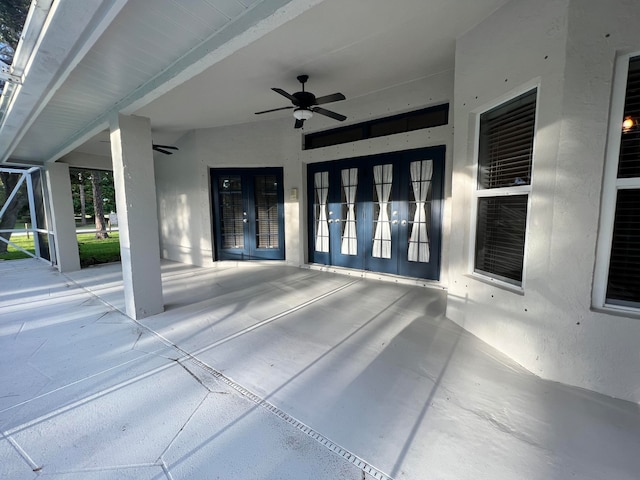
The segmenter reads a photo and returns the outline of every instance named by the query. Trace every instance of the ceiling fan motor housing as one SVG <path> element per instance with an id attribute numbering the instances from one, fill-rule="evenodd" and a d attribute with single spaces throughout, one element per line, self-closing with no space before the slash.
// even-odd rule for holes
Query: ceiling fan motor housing
<path id="1" fill-rule="evenodd" d="M 298 101 L 293 103 L 297 106 L 301 108 L 308 109 L 315 104 L 316 99 L 315 95 L 309 92 L 301 91 L 302 92 L 297 92 L 292 95 Z"/>

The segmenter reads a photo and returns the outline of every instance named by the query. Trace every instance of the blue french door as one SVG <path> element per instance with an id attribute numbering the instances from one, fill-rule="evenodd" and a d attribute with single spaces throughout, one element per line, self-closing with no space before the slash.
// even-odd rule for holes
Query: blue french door
<path id="1" fill-rule="evenodd" d="M 309 258 L 311 262 L 438 280 L 440 271 L 441 216 L 443 195 L 444 147 L 427 148 L 308 165 Z"/>
<path id="2" fill-rule="evenodd" d="M 211 169 L 211 177 L 214 224 L 214 231 L 216 243 L 216 258 L 220 260 L 284 260 L 284 198 L 282 182 L 283 172 L 282 168 L 248 169 Z"/>
<path id="3" fill-rule="evenodd" d="M 313 219 L 312 224 L 313 233 L 309 235 L 310 244 L 309 248 L 311 262 L 364 269 L 364 253 L 365 247 L 364 236 L 358 233 L 362 227 L 361 220 L 365 216 L 364 205 L 360 200 L 359 187 L 362 183 L 363 171 L 358 160 L 351 160 L 308 165 L 309 219 Z"/>

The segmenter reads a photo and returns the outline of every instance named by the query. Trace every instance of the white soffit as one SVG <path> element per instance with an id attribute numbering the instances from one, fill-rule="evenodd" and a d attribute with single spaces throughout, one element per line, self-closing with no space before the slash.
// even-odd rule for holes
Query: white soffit
<path id="1" fill-rule="evenodd" d="M 192 0 L 188 2 L 177 0 L 129 0 L 103 34 L 69 74 L 62 83 L 32 110 L 38 117 L 32 122 L 22 122 L 8 114 L 7 120 L 15 124 L 15 128 L 0 135 L 7 135 L 12 148 L 6 149 L 1 158 L 5 160 L 10 155 L 13 160 L 42 162 L 54 160 L 67 153 L 107 126 L 111 116 L 116 112 L 130 113 L 245 45 L 253 41 L 322 0 Z M 52 35 L 67 27 L 65 19 L 72 16 L 77 24 L 86 25 L 84 19 L 67 13 L 65 17 L 52 16 L 48 34 Z M 80 8 L 87 0 L 65 0 L 66 9 Z M 28 100 L 20 95 L 15 103 Z M 55 58 L 55 48 L 47 44 Z"/>
<path id="2" fill-rule="evenodd" d="M 13 62 L 13 73 L 21 77 L 22 83 L 14 88 L 5 89 L 2 98 L 2 115 L 0 125 L 0 163 L 5 162 L 28 128 L 33 123 L 56 89 L 66 78 L 68 74 L 89 49 L 123 6 L 126 0 L 75 0 L 57 1 L 45 0 L 32 3 Z"/>

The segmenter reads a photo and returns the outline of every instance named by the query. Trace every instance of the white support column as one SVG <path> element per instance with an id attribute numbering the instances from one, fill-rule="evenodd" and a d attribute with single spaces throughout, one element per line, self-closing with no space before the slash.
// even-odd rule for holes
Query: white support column
<path id="1" fill-rule="evenodd" d="M 50 163 L 45 166 L 45 171 L 51 216 L 55 240 L 55 247 L 57 263 L 57 267 L 60 272 L 68 272 L 80 270 L 80 263 L 76 231 L 71 185 L 68 165 L 61 163 Z"/>
<path id="2" fill-rule="evenodd" d="M 111 121 L 111 147 L 119 229 L 125 299 L 126 314 L 134 319 L 144 318 L 162 312 L 163 306 L 156 192 L 150 123 L 149 119 L 134 116 L 119 115 Z"/>

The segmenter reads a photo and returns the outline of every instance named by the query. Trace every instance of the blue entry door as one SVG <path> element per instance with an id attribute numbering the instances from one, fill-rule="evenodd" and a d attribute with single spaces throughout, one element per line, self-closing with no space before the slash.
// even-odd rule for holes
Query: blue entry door
<path id="1" fill-rule="evenodd" d="M 215 237 L 216 243 L 216 258 L 220 260 L 284 260 L 284 198 L 282 182 L 282 168 L 264 168 L 262 169 L 211 169 L 211 178 Z"/>
<path id="2" fill-rule="evenodd" d="M 308 183 L 311 196 L 309 204 L 314 233 L 310 238 L 311 261 L 316 263 L 364 269 L 365 248 L 364 237 L 361 233 L 364 223 L 364 212 L 360 193 L 363 171 L 358 162 L 344 161 L 318 164 L 308 167 Z"/>
<path id="3" fill-rule="evenodd" d="M 312 262 L 438 280 L 440 267 L 441 215 L 443 194 L 444 147 L 428 148 L 308 165 L 309 217 L 310 221 L 309 240 L 309 257 Z"/>

